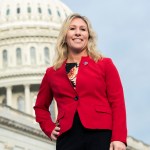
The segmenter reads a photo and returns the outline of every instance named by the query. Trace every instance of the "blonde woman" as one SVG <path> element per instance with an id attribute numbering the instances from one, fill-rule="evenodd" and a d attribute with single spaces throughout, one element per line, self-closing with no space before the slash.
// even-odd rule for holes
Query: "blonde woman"
<path id="1" fill-rule="evenodd" d="M 48 68 L 43 78 L 34 108 L 36 116 L 36 121 L 39 122 L 41 128 L 46 135 L 53 140 L 56 140 L 56 150 L 126 150 L 126 144 L 127 133 L 126 122 L 126 114 L 123 90 L 118 72 L 111 59 L 103 57 L 102 54 L 97 51 L 96 44 L 96 37 L 89 21 L 87 18 L 78 14 L 71 14 L 64 22 L 57 40 L 56 49 L 57 58 L 53 66 Z M 50 116 L 49 107 L 54 97 L 57 102 L 58 114 L 56 122 L 53 122 Z"/>

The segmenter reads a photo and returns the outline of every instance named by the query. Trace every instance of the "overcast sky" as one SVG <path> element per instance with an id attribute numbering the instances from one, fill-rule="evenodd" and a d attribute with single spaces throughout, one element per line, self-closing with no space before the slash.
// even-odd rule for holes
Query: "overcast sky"
<path id="1" fill-rule="evenodd" d="M 120 74 L 122 82 L 124 89 L 127 111 L 128 132 L 129 136 L 131 136 L 148 144 L 150 144 L 150 0 L 100 0 L 62 0 L 73 12 L 77 12 L 88 17 L 89 18 L 98 37 L 98 47 L 105 56 L 112 58 Z"/>

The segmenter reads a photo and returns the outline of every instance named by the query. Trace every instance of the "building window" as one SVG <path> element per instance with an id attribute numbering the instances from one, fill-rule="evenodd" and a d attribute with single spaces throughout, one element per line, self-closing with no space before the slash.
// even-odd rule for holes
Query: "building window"
<path id="1" fill-rule="evenodd" d="M 5 98 L 2 100 L 2 104 L 5 105 L 6 105 L 6 98 Z"/>
<path id="2" fill-rule="evenodd" d="M 68 16 L 66 12 L 65 13 L 65 17 L 67 17 Z"/>
<path id="3" fill-rule="evenodd" d="M 17 10 L 17 14 L 20 14 L 21 10 L 18 6 Z"/>
<path id="4" fill-rule="evenodd" d="M 31 7 L 28 7 L 27 10 L 28 13 L 31 13 Z"/>
<path id="5" fill-rule="evenodd" d="M 24 111 L 25 109 L 25 104 L 24 100 L 22 96 L 19 96 L 17 100 L 18 110 L 20 111 Z"/>
<path id="6" fill-rule="evenodd" d="M 30 54 L 31 64 L 35 64 L 36 62 L 36 54 L 35 47 L 31 47 L 30 50 Z"/>
<path id="7" fill-rule="evenodd" d="M 17 65 L 21 65 L 22 63 L 22 55 L 21 50 L 22 49 L 18 48 L 16 49 L 16 53 Z"/>
<path id="8" fill-rule="evenodd" d="M 6 11 L 6 15 L 9 15 L 10 14 L 10 10 L 9 7 Z"/>
<path id="9" fill-rule="evenodd" d="M 59 11 L 60 10 L 57 10 L 57 14 L 60 18 L 61 16 L 61 15 Z"/>
<path id="10" fill-rule="evenodd" d="M 49 49 L 50 48 L 46 47 L 44 49 L 44 56 L 45 64 L 50 64 L 50 58 Z"/>
<path id="11" fill-rule="evenodd" d="M 42 11 L 40 7 L 39 8 L 38 6 L 38 11 L 41 15 Z"/>
<path id="12" fill-rule="evenodd" d="M 51 15 L 52 13 L 50 8 L 48 8 L 48 14 Z"/>
<path id="13" fill-rule="evenodd" d="M 3 50 L 3 67 L 7 67 L 8 65 L 8 57 L 7 50 Z"/>

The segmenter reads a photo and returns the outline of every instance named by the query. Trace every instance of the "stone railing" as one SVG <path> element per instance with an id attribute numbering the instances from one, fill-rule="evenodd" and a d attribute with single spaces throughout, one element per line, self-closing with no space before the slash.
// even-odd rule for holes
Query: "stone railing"
<path id="1" fill-rule="evenodd" d="M 31 115 L 26 114 L 8 106 L 0 104 L 0 129 L 1 127 L 8 128 L 14 130 L 23 134 L 26 134 L 31 136 L 35 138 L 41 138 L 41 140 L 43 140 L 49 143 L 50 141 L 50 140 L 41 130 L 38 124 L 38 123 L 35 122 L 35 117 L 34 117 Z"/>
<path id="2" fill-rule="evenodd" d="M 127 140 L 128 146 L 127 150 L 150 150 L 150 145 L 146 144 L 141 141 L 137 140 L 134 138 L 129 136 Z"/>

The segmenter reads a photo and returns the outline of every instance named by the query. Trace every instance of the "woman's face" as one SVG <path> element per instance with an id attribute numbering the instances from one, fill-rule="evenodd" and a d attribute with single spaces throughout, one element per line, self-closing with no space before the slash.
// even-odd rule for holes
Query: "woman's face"
<path id="1" fill-rule="evenodd" d="M 88 39 L 89 36 L 87 24 L 80 18 L 74 18 L 71 22 L 69 28 L 67 32 L 66 38 L 66 42 L 68 47 L 68 51 L 71 52 L 78 53 L 87 49 Z"/>

